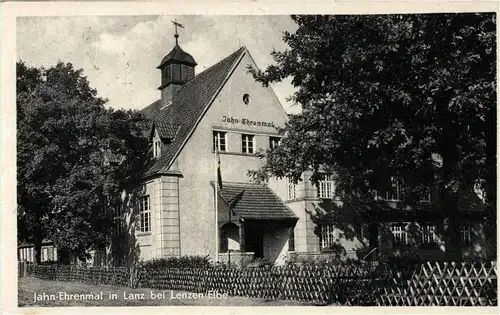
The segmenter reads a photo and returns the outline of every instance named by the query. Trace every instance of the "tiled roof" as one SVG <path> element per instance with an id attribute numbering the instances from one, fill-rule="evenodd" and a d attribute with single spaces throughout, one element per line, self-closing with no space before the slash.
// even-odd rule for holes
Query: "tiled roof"
<path id="1" fill-rule="evenodd" d="M 188 53 L 183 50 L 178 44 L 176 44 L 172 51 L 167 54 L 163 59 L 160 64 L 157 68 L 162 68 L 163 65 L 174 61 L 196 66 L 197 64 L 193 57 Z"/>
<path id="2" fill-rule="evenodd" d="M 34 244 L 29 242 L 23 242 L 17 245 L 18 248 L 30 247 L 34 247 Z M 51 245 L 53 244 L 52 240 L 44 239 L 42 241 L 42 246 Z"/>
<path id="3" fill-rule="evenodd" d="M 155 127 L 158 132 L 160 138 L 165 139 L 170 139 L 170 140 L 174 139 L 177 131 L 179 127 L 179 125 L 175 124 L 167 123 L 160 121 L 154 121 L 154 123 L 153 123 Z"/>
<path id="4" fill-rule="evenodd" d="M 169 124 L 174 124 L 179 126 L 174 140 L 163 150 L 160 158 L 156 160 L 150 168 L 146 171 L 145 176 L 151 175 L 161 171 L 167 171 L 168 167 L 175 157 L 176 153 L 180 148 L 189 135 L 196 122 L 203 113 L 206 106 L 221 86 L 235 63 L 246 49 L 242 47 L 218 63 L 202 72 L 186 83 L 182 87 L 175 96 L 171 104 L 162 109 L 161 100 L 158 100 L 142 110 L 142 112 L 147 118 Z"/>
<path id="5" fill-rule="evenodd" d="M 267 186 L 250 184 L 236 183 L 226 183 L 224 182 L 219 193 L 232 210 L 239 216 L 244 219 L 261 220 L 297 220 L 298 218 L 290 208 Z"/>

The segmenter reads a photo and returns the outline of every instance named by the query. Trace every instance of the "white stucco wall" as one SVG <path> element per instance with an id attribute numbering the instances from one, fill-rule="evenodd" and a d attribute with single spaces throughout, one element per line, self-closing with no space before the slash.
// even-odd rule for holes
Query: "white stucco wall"
<path id="1" fill-rule="evenodd" d="M 254 156 L 241 154 L 241 133 L 256 134 L 256 149 L 268 147 L 268 136 L 278 134 L 273 127 L 255 126 L 241 123 L 244 118 L 254 121 L 274 122 L 275 126 L 284 126 L 286 115 L 278 100 L 270 88 L 266 88 L 256 82 L 246 69 L 247 65 L 252 63 L 251 58 L 246 53 L 222 89 L 188 141 L 177 159 L 178 167 L 183 176 L 179 181 L 179 188 L 181 251 L 182 255 L 207 254 L 214 256 L 215 245 L 214 220 L 214 191 L 210 182 L 215 180 L 215 171 L 214 154 L 212 150 L 212 130 L 223 130 L 228 133 L 228 152 L 220 154 L 222 179 L 226 182 L 239 182 L 248 183 L 250 179 L 247 175 L 248 169 L 259 169 L 262 165 L 263 161 Z M 248 105 L 243 104 L 242 97 L 246 92 L 250 95 L 251 100 Z M 239 123 L 223 121 L 223 116 L 237 118 Z M 285 183 L 281 183 L 281 188 L 277 188 L 281 193 L 285 190 Z M 280 187 L 280 183 L 274 183 L 275 187 Z"/>

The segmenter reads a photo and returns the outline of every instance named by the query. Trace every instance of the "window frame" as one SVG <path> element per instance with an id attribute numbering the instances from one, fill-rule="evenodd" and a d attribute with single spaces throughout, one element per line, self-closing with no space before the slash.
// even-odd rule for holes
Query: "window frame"
<path id="1" fill-rule="evenodd" d="M 213 142 L 212 150 L 215 152 L 217 147 L 217 152 L 227 152 L 227 147 L 228 149 L 227 142 L 227 132 L 221 131 L 213 130 L 212 138 Z"/>
<path id="2" fill-rule="evenodd" d="M 391 225 L 392 243 L 393 247 L 397 247 L 410 245 L 409 244 L 407 228 L 408 223 L 394 223 Z"/>
<path id="3" fill-rule="evenodd" d="M 435 244 L 437 243 L 436 232 L 436 226 L 434 225 L 428 224 L 424 224 L 420 226 L 421 236 L 421 241 L 422 245 L 430 245 Z"/>
<path id="4" fill-rule="evenodd" d="M 470 224 L 462 224 L 460 227 L 460 238 L 463 245 L 471 245 L 472 243 L 472 228 Z"/>
<path id="5" fill-rule="evenodd" d="M 139 232 L 142 233 L 148 233 L 152 231 L 151 220 L 151 213 L 150 196 L 148 195 L 144 195 L 140 197 L 139 198 Z"/>
<path id="6" fill-rule="evenodd" d="M 385 196 L 385 200 L 391 202 L 399 202 L 401 201 L 402 193 L 403 186 L 402 179 L 398 177 L 393 176 L 390 178 L 391 184 L 391 186 L 390 191 L 386 191 Z M 396 194 L 396 198 L 389 198 L 390 193 L 391 194 L 395 194 L 391 191 L 395 189 Z M 393 197 L 395 196 L 390 196 Z"/>
<path id="7" fill-rule="evenodd" d="M 124 229 L 123 222 L 124 221 L 122 207 L 118 204 L 113 210 L 113 225 L 114 223 L 113 230 L 113 235 L 116 236 L 121 236 L 124 234 L 123 227 Z"/>
<path id="8" fill-rule="evenodd" d="M 255 135 L 249 134 L 243 134 L 241 135 L 242 145 L 241 152 L 245 154 L 254 154 L 255 150 Z"/>
<path id="9" fill-rule="evenodd" d="M 161 140 L 157 138 L 153 140 L 153 154 L 154 158 L 158 158 L 161 157 Z"/>
<path id="10" fill-rule="evenodd" d="M 320 251 L 323 251 L 324 249 L 328 249 L 332 248 L 333 245 L 336 244 L 337 237 L 337 233 L 335 225 L 331 223 L 321 223 L 320 226 Z"/>
<path id="11" fill-rule="evenodd" d="M 273 136 L 269 136 L 269 148 L 272 149 L 276 148 L 280 143 L 282 138 L 280 137 Z"/>
<path id="12" fill-rule="evenodd" d="M 296 199 L 296 185 L 291 179 L 287 177 L 286 179 L 287 181 L 287 194 L 288 200 L 292 200 Z"/>
<path id="13" fill-rule="evenodd" d="M 365 238 L 365 225 L 361 223 L 358 223 L 354 225 L 354 232 L 357 239 L 358 237 L 358 240 L 363 241 Z"/>
<path id="14" fill-rule="evenodd" d="M 426 189 L 426 190 L 421 196 L 420 194 L 419 202 L 422 203 L 430 203 L 431 201 L 431 194 L 430 189 Z"/>
<path id="15" fill-rule="evenodd" d="M 318 182 L 317 192 L 318 198 L 323 199 L 333 199 L 335 196 L 335 191 L 336 187 L 335 186 L 335 182 L 332 175 L 325 175 L 324 179 Z"/>

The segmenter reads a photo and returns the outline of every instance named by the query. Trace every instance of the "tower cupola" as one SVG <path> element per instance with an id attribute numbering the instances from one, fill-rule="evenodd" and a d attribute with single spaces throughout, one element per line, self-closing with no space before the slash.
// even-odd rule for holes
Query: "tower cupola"
<path id="1" fill-rule="evenodd" d="M 174 96 L 185 83 L 194 78 L 195 74 L 195 67 L 197 64 L 193 57 L 179 46 L 178 41 L 179 36 L 177 33 L 177 26 L 184 27 L 177 22 L 173 22 L 175 26 L 175 46 L 162 60 L 160 64 L 157 68 L 161 70 L 161 86 L 157 89 L 161 90 L 161 94 L 162 106 L 167 106 L 171 103 Z"/>

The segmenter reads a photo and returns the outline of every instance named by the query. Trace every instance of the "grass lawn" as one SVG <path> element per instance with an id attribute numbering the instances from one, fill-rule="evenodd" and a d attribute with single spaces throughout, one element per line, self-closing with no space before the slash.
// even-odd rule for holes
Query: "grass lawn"
<path id="1" fill-rule="evenodd" d="M 210 297 L 206 295 L 202 297 L 192 298 L 186 296 L 187 292 L 182 291 L 158 290 L 144 288 L 134 289 L 124 287 L 104 285 L 100 286 L 69 282 L 43 280 L 34 278 L 20 278 L 18 282 L 18 303 L 19 307 L 51 307 L 58 306 L 62 307 L 75 306 L 180 306 L 184 305 L 195 306 L 294 306 L 306 305 L 306 304 L 294 301 L 267 300 L 242 297 L 234 297 L 220 298 Z M 102 300 L 97 300 L 85 299 L 77 300 L 69 298 L 68 295 L 89 294 L 97 294 L 99 299 L 102 293 Z M 35 294 L 41 298 L 43 294 L 56 296 L 57 300 L 43 300 L 35 301 Z M 158 295 L 158 293 L 165 293 L 162 297 L 152 299 L 151 294 Z M 117 299 L 109 299 L 109 293 L 117 295 Z M 59 298 L 59 293 L 66 293 L 67 298 Z"/>

